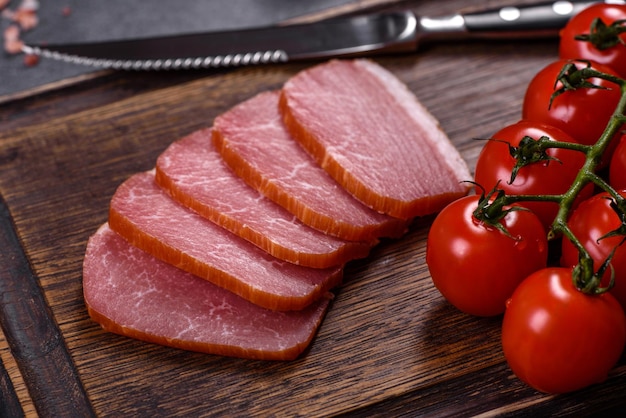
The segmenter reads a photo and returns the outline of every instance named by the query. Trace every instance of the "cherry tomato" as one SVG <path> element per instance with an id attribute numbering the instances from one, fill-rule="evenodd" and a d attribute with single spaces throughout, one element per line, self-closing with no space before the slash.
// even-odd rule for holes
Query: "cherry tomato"
<path id="1" fill-rule="evenodd" d="M 596 45 L 588 40 L 576 40 L 575 36 L 584 35 L 589 36 L 593 22 L 597 18 L 601 19 L 603 26 L 608 27 L 616 21 L 626 19 L 626 6 L 622 5 L 602 3 L 590 6 L 574 16 L 560 32 L 559 57 L 565 59 L 581 59 L 590 60 L 610 67 L 623 77 L 626 77 L 626 46 L 622 43 L 626 41 L 626 32 L 610 38 L 615 41 L 621 38 L 621 42 L 613 42 L 609 45 Z M 592 36 L 599 36 L 604 31 L 600 26 Z"/>
<path id="2" fill-rule="evenodd" d="M 574 234 L 589 253 L 594 261 L 594 267 L 596 271 L 615 247 L 622 241 L 623 237 L 618 236 L 598 239 L 606 234 L 616 229 L 622 224 L 616 212 L 610 206 L 611 200 L 608 193 L 602 192 L 581 203 L 573 212 L 568 221 L 568 225 Z M 611 292 L 626 310 L 626 244 L 617 247 L 611 262 L 613 267 L 615 284 Z M 567 239 L 563 239 L 560 264 L 566 267 L 575 266 L 578 262 L 579 254 L 573 244 Z M 611 272 L 607 271 L 604 277 L 603 285 L 608 285 Z M 626 190 L 620 192 L 621 196 L 626 196 Z"/>
<path id="3" fill-rule="evenodd" d="M 443 209 L 433 222 L 428 235 L 426 258 L 433 282 L 438 289 L 449 302 L 463 312 L 479 316 L 492 316 L 500 314 L 504 311 L 506 301 L 511 295 L 519 282 L 532 272 L 546 266 L 548 247 L 545 231 L 538 218 L 531 211 L 521 210 L 509 212 L 502 221 L 504 226 L 511 236 L 506 235 L 495 227 L 486 225 L 475 218 L 472 213 L 476 209 L 479 196 L 470 195 L 453 202 Z"/>
<path id="4" fill-rule="evenodd" d="M 620 89 L 614 84 L 605 80 L 593 78 L 588 80 L 595 85 L 607 88 L 605 89 L 591 88 L 581 88 L 564 92 L 556 97 L 550 107 L 550 99 L 555 89 L 555 84 L 558 75 L 566 64 L 571 61 L 559 60 L 550 64 L 538 72 L 528 85 L 524 98 L 522 114 L 524 119 L 540 122 L 559 128 L 572 137 L 579 143 L 590 145 L 595 144 L 605 129 L 620 99 Z M 594 63 L 590 68 L 616 76 L 617 75 L 611 68 Z M 582 68 L 588 64 L 580 62 L 574 62 L 577 68 Z M 556 85 L 557 90 L 563 86 L 559 81 Z"/>
<path id="5" fill-rule="evenodd" d="M 507 126 L 495 134 L 491 140 L 487 141 L 478 158 L 475 170 L 475 181 L 485 189 L 490 191 L 500 180 L 499 187 L 508 194 L 519 195 L 543 194 L 556 195 L 561 194 L 568 190 L 585 161 L 585 154 L 572 150 L 552 148 L 545 152 L 555 160 L 542 161 L 520 168 L 514 181 L 510 183 L 511 174 L 516 162 L 509 152 L 509 145 L 515 147 L 519 146 L 521 139 L 527 136 L 537 140 L 544 135 L 551 140 L 566 142 L 576 142 L 573 138 L 559 129 L 541 123 L 522 120 L 515 124 Z M 552 223 L 558 210 L 558 203 L 554 202 L 528 202 L 519 203 L 532 211 L 539 217 L 547 231 Z M 590 196 L 593 190 L 591 185 L 581 193 L 580 201 Z"/>
<path id="6" fill-rule="evenodd" d="M 609 184 L 615 189 L 626 189 L 626 136 L 622 136 L 619 141 L 613 153 L 609 167 Z"/>
<path id="7" fill-rule="evenodd" d="M 605 380 L 609 371 L 620 358 L 626 341 L 626 317 L 619 303 L 608 293 L 592 296 L 584 294 L 575 288 L 572 281 L 572 270 L 568 268 L 552 267 L 535 272 L 521 283 L 507 303 L 502 326 L 502 341 L 504 354 L 511 369 L 520 379 L 537 390 L 548 393 L 562 393 L 574 391 Z"/>

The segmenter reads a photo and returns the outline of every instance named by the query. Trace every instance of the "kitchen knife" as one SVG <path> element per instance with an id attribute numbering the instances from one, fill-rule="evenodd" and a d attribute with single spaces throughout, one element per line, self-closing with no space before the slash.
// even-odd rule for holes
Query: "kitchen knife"
<path id="1" fill-rule="evenodd" d="M 317 59 L 415 51 L 419 45 L 427 42 L 475 38 L 515 39 L 542 36 L 555 36 L 572 16 L 597 1 L 554 1 L 532 5 L 510 6 L 478 12 L 437 17 L 420 17 L 408 10 L 335 18 L 313 23 L 263 27 L 226 31 L 186 34 L 173 36 L 60 45 L 23 45 L 22 52 L 78 64 L 106 68 L 133 70 L 181 69 L 223 67 Z M 623 5 L 626 1 L 605 1 Z"/>

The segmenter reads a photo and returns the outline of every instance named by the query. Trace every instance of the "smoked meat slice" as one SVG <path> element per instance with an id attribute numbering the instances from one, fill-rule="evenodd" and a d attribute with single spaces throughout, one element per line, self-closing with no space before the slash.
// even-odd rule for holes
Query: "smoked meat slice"
<path id="1" fill-rule="evenodd" d="M 450 202 L 466 194 L 470 185 L 461 182 L 472 179 L 469 169 L 436 120 L 403 83 L 387 70 L 370 60 L 353 60 L 333 60 L 300 72 L 285 83 L 281 95 L 280 106 L 288 131 L 333 178 L 358 199 L 377 211 L 405 219 L 437 212 Z"/>
<path id="2" fill-rule="evenodd" d="M 264 92 L 238 105 L 217 117 L 214 122 L 213 135 L 215 146 L 231 169 L 251 186 L 298 217 L 302 222 L 325 233 L 349 240 L 369 241 L 382 237 L 399 237 L 405 232 L 407 222 L 377 213 L 356 200 L 323 170 L 315 162 L 286 131 L 278 107 L 279 92 Z"/>
<path id="3" fill-rule="evenodd" d="M 89 315 L 107 331 L 150 342 L 177 348 L 220 355 L 267 360 L 292 360 L 302 353 L 312 340 L 323 319 L 329 303 L 329 297 L 322 298 L 301 311 L 278 312 L 264 309 L 204 280 L 158 260 L 147 253 L 132 246 L 105 224 L 89 239 L 83 265 L 83 292 Z"/>
<path id="4" fill-rule="evenodd" d="M 135 174 L 119 186 L 110 203 L 109 224 L 111 228 L 135 246 L 162 260 L 224 288 L 262 307 L 274 310 L 296 310 L 304 308 L 326 294 L 328 290 L 340 284 L 343 272 L 342 267 L 319 269 L 300 266 L 280 260 L 176 202 L 156 184 L 153 171 Z"/>
<path id="5" fill-rule="evenodd" d="M 373 243 L 342 240 L 323 233 L 304 224 L 283 208 L 260 194 L 241 179 L 224 163 L 220 155 L 213 147 L 210 129 L 204 129 L 195 132 L 173 143 L 159 156 L 156 166 L 156 182 L 176 200 L 203 216 L 263 249 L 277 258 L 300 265 L 318 268 L 324 268 L 344 264 L 352 259 L 366 257 Z"/>

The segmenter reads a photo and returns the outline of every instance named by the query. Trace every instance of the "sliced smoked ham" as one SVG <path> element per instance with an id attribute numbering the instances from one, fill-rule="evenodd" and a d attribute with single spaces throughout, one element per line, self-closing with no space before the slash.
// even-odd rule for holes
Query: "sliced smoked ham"
<path id="1" fill-rule="evenodd" d="M 290 360 L 295 358 L 309 345 L 322 321 L 330 299 L 325 296 L 302 311 L 279 312 L 264 309 L 204 280 L 158 260 L 145 252 L 133 247 L 105 224 L 89 239 L 83 265 L 83 292 L 89 315 L 107 331 L 150 342 L 183 349 L 222 355 L 265 360 Z"/>
<path id="2" fill-rule="evenodd" d="M 387 70 L 370 60 L 333 60 L 298 73 L 285 83 L 281 93 L 280 106 L 288 131 L 327 172 L 347 190 L 368 206 L 382 213 L 405 219 L 436 212 L 451 201 L 467 193 L 469 185 L 460 182 L 473 179 L 466 164 L 435 119 L 404 84 Z"/>
<path id="3" fill-rule="evenodd" d="M 355 199 L 324 171 L 315 162 L 287 133 L 278 108 L 279 92 L 264 92 L 238 105 L 214 119 L 213 137 L 216 148 L 233 171 L 251 186 L 298 217 L 304 223 L 328 234 L 349 240 L 371 241 L 380 237 L 399 237 L 406 229 L 406 222 L 375 212 Z"/>
<path id="4" fill-rule="evenodd" d="M 277 258 L 301 265 L 318 268 L 325 268 L 344 264 L 352 259 L 366 257 L 373 243 L 342 240 L 323 233 L 305 225 L 283 208 L 261 195 L 242 180 L 224 163 L 220 155 L 213 147 L 210 129 L 203 129 L 171 144 L 157 159 L 155 180 L 176 200 L 203 216 L 256 245 Z"/>
<path id="5" fill-rule="evenodd" d="M 176 202 L 156 184 L 153 171 L 135 174 L 119 186 L 110 203 L 109 226 L 133 245 L 164 261 L 226 289 L 262 307 L 275 310 L 295 310 L 302 309 L 325 295 L 328 290 L 338 285 L 342 278 L 342 267 L 319 269 L 300 266 L 280 260 Z"/>
<path id="6" fill-rule="evenodd" d="M 142 340 L 188 350 L 254 359 L 285 360 L 297 358 L 313 339 L 333 298 L 329 290 L 341 284 L 344 262 L 365 255 L 380 237 L 401 237 L 413 217 L 435 212 L 470 189 L 462 181 L 472 179 L 467 166 L 432 116 L 397 78 L 370 60 L 333 61 L 308 69 L 291 78 L 281 91 L 261 93 L 215 118 L 213 127 L 195 133 L 171 145 L 158 159 L 156 170 L 136 174 L 119 186 L 111 201 L 108 221 L 88 241 L 83 267 L 84 297 L 89 315 L 106 330 Z"/>

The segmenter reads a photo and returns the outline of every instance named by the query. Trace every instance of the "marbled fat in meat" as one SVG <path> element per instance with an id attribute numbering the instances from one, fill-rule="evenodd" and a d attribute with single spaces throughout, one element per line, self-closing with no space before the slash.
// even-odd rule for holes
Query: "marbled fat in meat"
<path id="1" fill-rule="evenodd" d="M 250 185 L 295 215 L 304 223 L 329 234 L 350 240 L 372 240 L 381 237 L 399 237 L 406 231 L 406 222 L 376 212 L 359 202 L 318 166 L 315 162 L 286 131 L 278 106 L 279 92 L 263 92 L 220 115 L 214 121 L 213 137 L 216 148 L 230 167 Z"/>
<path id="2" fill-rule="evenodd" d="M 278 258 L 300 265 L 318 268 L 324 268 L 344 264 L 352 259 L 366 257 L 373 243 L 347 241 L 325 234 L 302 223 L 292 214 L 251 188 L 227 166 L 213 146 L 211 138 L 211 129 L 204 129 L 195 132 L 173 143 L 159 156 L 156 166 L 156 182 L 175 199 L 205 217 L 258 246 Z"/>
<path id="3" fill-rule="evenodd" d="M 221 286 L 262 307 L 277 310 L 302 309 L 325 295 L 327 291 L 340 283 L 342 278 L 342 266 L 320 269 L 299 266 L 280 260 L 176 202 L 156 184 L 154 170 L 133 175 L 119 186 L 110 203 L 109 226 L 133 245 L 151 254 L 157 258 Z"/>
<path id="4" fill-rule="evenodd" d="M 387 70 L 369 59 L 333 60 L 300 72 L 286 82 L 281 92 L 281 108 L 288 131 L 338 183 L 368 206 L 380 212 L 405 219 L 436 212 L 452 201 L 466 194 L 470 186 L 463 181 L 473 180 L 467 165 L 439 125 L 437 121 L 400 80 Z"/>
<path id="5" fill-rule="evenodd" d="M 158 260 L 147 253 L 132 246 L 105 224 L 89 239 L 83 265 L 83 287 L 84 297 L 90 316 L 106 330 L 130 337 L 177 348 L 214 354 L 266 360 L 290 360 L 295 358 L 309 345 L 322 321 L 330 300 L 325 296 L 302 311 L 278 312 L 264 309 L 204 280 Z"/>

